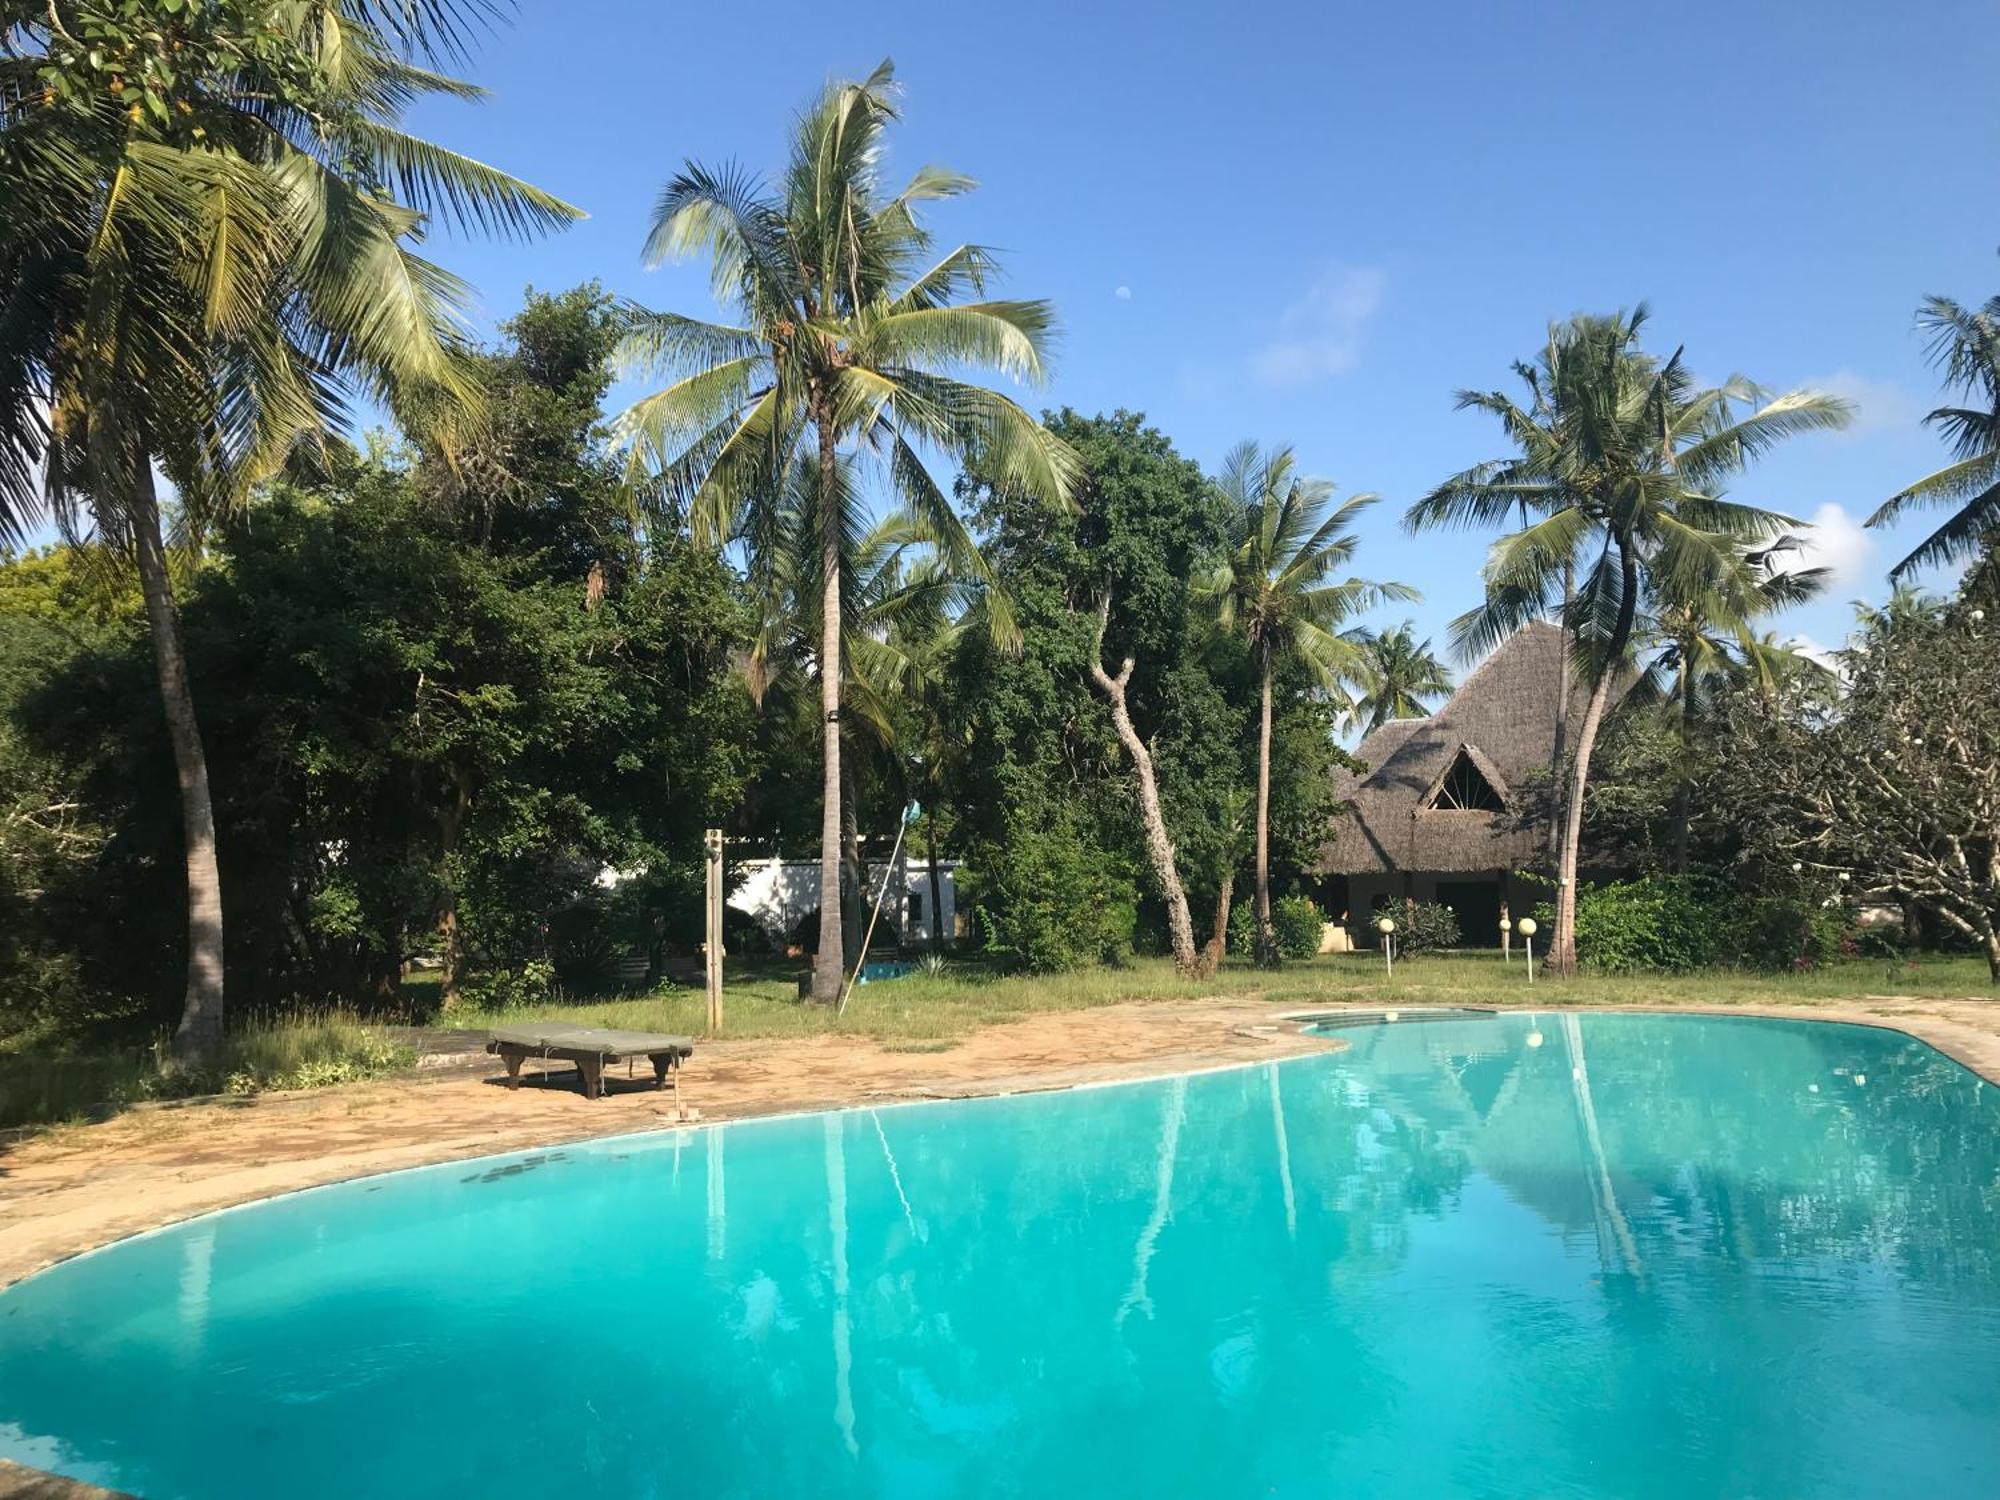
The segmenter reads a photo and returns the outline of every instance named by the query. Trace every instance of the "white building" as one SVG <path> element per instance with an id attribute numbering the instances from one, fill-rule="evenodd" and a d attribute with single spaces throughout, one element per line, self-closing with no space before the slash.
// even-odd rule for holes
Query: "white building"
<path id="1" fill-rule="evenodd" d="M 883 863 L 868 864 L 864 889 L 868 909 L 872 909 L 886 872 L 888 884 L 874 938 L 874 946 L 921 946 L 929 944 L 934 930 L 956 935 L 955 876 L 958 860 L 938 861 L 941 914 L 933 911 L 929 861 L 906 858 L 899 860 L 900 876 Z M 744 862 L 727 904 L 758 922 L 779 950 L 801 941 L 801 930 L 818 911 L 820 868 L 817 860 L 790 860 L 775 857 Z M 817 938 L 808 932 L 802 945 L 810 948 Z"/>

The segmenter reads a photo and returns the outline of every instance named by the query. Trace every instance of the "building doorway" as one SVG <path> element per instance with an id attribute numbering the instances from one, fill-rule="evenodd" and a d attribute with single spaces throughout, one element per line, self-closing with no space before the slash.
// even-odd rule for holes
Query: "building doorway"
<path id="1" fill-rule="evenodd" d="M 1500 883 L 1496 877 L 1483 880 L 1461 881 L 1438 881 L 1436 888 L 1436 901 L 1454 911 L 1460 930 L 1460 946 L 1466 948 L 1495 948 L 1499 947 Z"/>

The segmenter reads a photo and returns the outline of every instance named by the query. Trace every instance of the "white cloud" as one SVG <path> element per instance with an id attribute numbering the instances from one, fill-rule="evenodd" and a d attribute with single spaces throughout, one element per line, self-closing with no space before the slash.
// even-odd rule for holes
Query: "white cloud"
<path id="1" fill-rule="evenodd" d="M 1817 662 L 1828 670 L 1838 673 L 1842 670 L 1842 662 L 1834 650 L 1826 646 L 1810 635 L 1800 633 L 1791 637 L 1786 643 L 1795 652 Z"/>
<path id="2" fill-rule="evenodd" d="M 1119 285 L 1114 292 L 1114 296 L 1120 300 L 1131 300 L 1133 294 L 1131 288 L 1126 285 Z"/>
<path id="3" fill-rule="evenodd" d="M 1841 369 L 1824 375 L 1809 377 L 1799 383 L 1802 387 L 1826 392 L 1847 399 L 1855 408 L 1851 424 L 1845 431 L 1847 436 L 1886 431 L 1915 433 L 1927 408 L 1919 398 L 1892 382 L 1878 379 L 1847 369 Z"/>
<path id="4" fill-rule="evenodd" d="M 1868 561 L 1874 547 L 1875 536 L 1837 502 L 1825 502 L 1810 517 L 1810 529 L 1802 533 L 1803 546 L 1798 552 L 1778 555 L 1779 566 L 1822 567 L 1829 569 L 1828 586 L 1836 589 L 1850 586 L 1866 577 Z"/>
<path id="5" fill-rule="evenodd" d="M 1277 336 L 1253 356 L 1252 366 L 1258 378 L 1270 385 L 1291 385 L 1341 375 L 1355 368 L 1366 328 L 1380 307 L 1387 287 L 1387 275 L 1381 268 L 1334 265 L 1321 274 L 1302 298 L 1287 308 L 1279 319 Z"/>

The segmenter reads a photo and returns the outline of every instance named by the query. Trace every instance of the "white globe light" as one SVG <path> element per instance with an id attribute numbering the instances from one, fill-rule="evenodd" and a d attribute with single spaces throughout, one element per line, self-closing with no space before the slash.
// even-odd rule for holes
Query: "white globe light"
<path id="1" fill-rule="evenodd" d="M 1518 929 L 1524 937 L 1531 937 L 1537 932 L 1537 924 L 1533 918 L 1525 918 L 1518 924 Z"/>
<path id="2" fill-rule="evenodd" d="M 1382 917 L 1377 924 L 1378 930 L 1385 935 L 1391 934 L 1397 929 L 1394 921 L 1387 917 Z"/>
<path id="3" fill-rule="evenodd" d="M 1504 932 L 1511 930 L 1513 925 L 1511 921 L 1506 917 L 1502 917 L 1499 922 L 1499 929 Z"/>

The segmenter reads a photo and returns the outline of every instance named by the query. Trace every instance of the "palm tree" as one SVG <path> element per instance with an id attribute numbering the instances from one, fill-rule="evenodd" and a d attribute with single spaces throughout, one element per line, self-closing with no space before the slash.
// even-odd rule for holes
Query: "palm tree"
<path id="1" fill-rule="evenodd" d="M 1406 620 L 1395 631 L 1361 631 L 1355 638 L 1363 653 L 1355 681 L 1360 693 L 1349 715 L 1350 724 L 1359 726 L 1364 737 L 1389 720 L 1424 716 L 1431 712 L 1431 701 L 1449 694 L 1453 685 L 1448 667 L 1432 653 L 1432 640 L 1416 641 L 1412 623 Z"/>
<path id="2" fill-rule="evenodd" d="M 1719 483 L 1787 435 L 1845 425 L 1848 404 L 1824 394 L 1802 390 L 1774 397 L 1739 378 L 1713 389 L 1698 389 L 1677 352 L 1663 362 L 1646 354 L 1637 343 L 1646 318 L 1644 306 L 1628 314 L 1579 316 L 1553 329 L 1532 376 L 1527 409 L 1502 392 L 1460 392 L 1458 406 L 1493 413 L 1519 451 L 1454 475 L 1409 509 L 1409 528 L 1506 524 L 1523 513 L 1532 519 L 1494 544 L 1485 570 L 1486 602 L 1454 623 L 1455 643 L 1463 657 L 1481 656 L 1528 621 L 1556 611 L 1573 643 L 1572 654 L 1590 690 L 1575 743 L 1558 853 L 1557 918 L 1549 962 L 1560 973 L 1573 972 L 1577 864 L 1584 799 L 1595 741 L 1614 686 L 1630 672 L 1630 648 L 1645 595 L 1673 597 L 1682 587 L 1726 574 L 1738 546 L 1778 536 L 1791 523 L 1782 515 L 1722 499 Z M 1563 602 L 1564 579 L 1574 570 L 1576 585 Z"/>
<path id="3" fill-rule="evenodd" d="M 182 799 L 189 917 L 188 987 L 175 1045 L 187 1056 L 209 1054 L 221 1039 L 224 1006 L 222 910 L 206 764 L 182 650 L 156 472 L 172 483 L 189 543 L 298 445 L 343 424 L 345 393 L 357 389 L 414 428 L 449 436 L 478 410 L 479 382 L 463 337 L 464 286 L 412 249 L 434 214 L 464 226 L 528 233 L 567 223 L 578 211 L 519 180 L 402 131 L 405 111 L 427 97 L 477 98 L 479 91 L 426 66 L 460 52 L 477 9 L 465 0 L 329 0 L 254 9 L 255 23 L 236 28 L 212 6 L 118 8 L 5 0 L 0 26 L 0 297 L 0 543 L 19 538 L 44 512 L 71 538 L 89 526 L 136 558 Z"/>
<path id="4" fill-rule="evenodd" d="M 1924 566 L 1955 560 L 1990 546 L 2000 530 L 2000 297 L 1991 298 L 1976 310 L 1966 308 L 1950 298 L 1928 297 L 1918 314 L 1918 326 L 1931 336 L 1929 358 L 1943 373 L 1947 388 L 1980 400 L 1981 406 L 1944 406 L 1930 412 L 1923 421 L 1943 433 L 1954 461 L 1911 485 L 1880 506 L 1866 523 L 1872 528 L 1888 524 L 1912 506 L 1957 505 L 1953 514 L 1891 570 L 1891 578 L 1899 581 Z"/>
<path id="5" fill-rule="evenodd" d="M 1245 636 L 1259 681 L 1260 716 L 1255 829 L 1257 959 L 1267 967 L 1277 960 L 1269 910 L 1269 799 L 1274 675 L 1281 660 L 1301 662 L 1325 692 L 1338 693 L 1365 670 L 1364 649 L 1342 631 L 1356 615 L 1386 599 L 1415 600 L 1418 593 L 1406 585 L 1336 577 L 1351 561 L 1359 544 L 1351 529 L 1358 516 L 1379 499 L 1373 493 L 1353 496 L 1330 510 L 1333 486 L 1297 475 L 1293 449 L 1284 446 L 1263 454 L 1254 443 L 1243 443 L 1228 454 L 1218 483 L 1230 510 L 1226 552 L 1206 590 L 1216 601 L 1219 628 Z"/>
<path id="6" fill-rule="evenodd" d="M 669 493 L 686 501 L 695 535 L 709 542 L 742 539 L 754 553 L 766 544 L 784 487 L 807 493 L 819 601 L 816 661 L 823 720 L 821 931 L 813 984 L 815 999 L 836 1002 L 845 958 L 840 922 L 842 642 L 844 557 L 862 525 L 862 502 L 843 452 L 875 460 L 901 503 L 963 574 L 982 569 L 969 535 L 922 461 L 921 449 L 963 458 L 975 451 L 1007 482 L 1053 503 L 1066 503 L 1078 468 L 1068 449 L 1005 396 L 941 371 L 972 365 L 1027 379 L 1041 379 L 1052 317 L 1046 302 L 954 299 L 982 293 L 996 263 L 987 248 L 966 244 L 925 265 L 932 242 L 915 217 L 918 204 L 964 193 L 970 180 L 938 168 L 924 168 L 894 197 L 881 194 L 877 172 L 885 128 L 895 117 L 891 65 L 885 62 L 864 82 L 832 84 L 797 123 L 789 161 L 774 193 L 740 171 L 687 164 L 660 195 L 647 245 L 649 262 L 706 252 L 718 300 L 736 305 L 740 322 L 733 327 L 634 308 L 624 351 L 630 364 L 672 376 L 672 383 L 635 403 L 619 423 L 636 462 L 656 469 Z"/>

